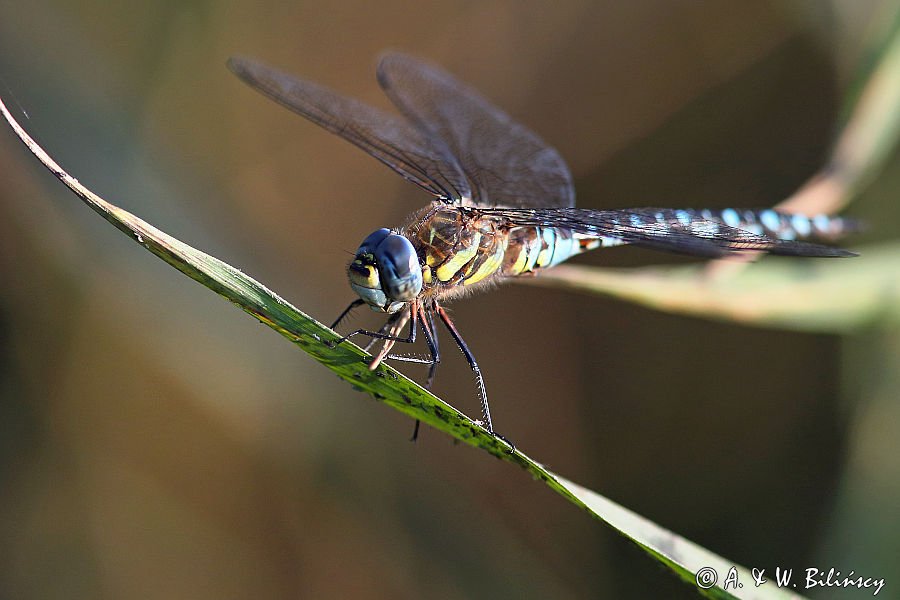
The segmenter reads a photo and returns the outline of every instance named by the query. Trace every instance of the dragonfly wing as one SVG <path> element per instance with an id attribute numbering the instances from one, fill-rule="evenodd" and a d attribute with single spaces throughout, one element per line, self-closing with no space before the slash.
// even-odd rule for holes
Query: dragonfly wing
<path id="1" fill-rule="evenodd" d="M 570 208 L 488 208 L 478 210 L 479 214 L 501 216 L 507 226 L 534 226 L 564 228 L 583 235 L 616 239 L 626 243 L 664 251 L 714 258 L 741 251 L 761 251 L 773 254 L 818 257 L 834 257 L 855 256 L 853 252 L 812 243 L 777 239 L 750 232 L 699 216 L 696 212 L 687 210 L 652 208 L 601 210 Z"/>
<path id="2" fill-rule="evenodd" d="M 443 141 L 412 125 L 401 117 L 389 114 L 355 99 L 343 96 L 322 85 L 296 78 L 286 73 L 249 58 L 233 57 L 228 60 L 228 68 L 243 81 L 282 105 L 361 148 L 408 180 L 420 186 L 432 194 L 449 202 L 455 202 L 472 195 L 462 169 Z"/>
<path id="3" fill-rule="evenodd" d="M 486 206 L 572 207 L 575 199 L 571 175 L 565 162 L 556 150 L 549 146 L 534 133 L 516 122 L 474 90 L 435 65 L 399 53 L 391 53 L 382 57 L 378 67 L 378 80 L 385 92 L 404 115 L 424 133 L 441 138 L 459 162 L 470 182 L 472 204 Z"/>

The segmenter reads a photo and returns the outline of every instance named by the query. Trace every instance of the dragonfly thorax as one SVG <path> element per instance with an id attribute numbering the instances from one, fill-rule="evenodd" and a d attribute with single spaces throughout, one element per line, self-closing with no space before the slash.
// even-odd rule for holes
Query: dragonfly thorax
<path id="1" fill-rule="evenodd" d="M 410 241 L 405 237 L 382 228 L 367 236 L 358 249 L 355 257 L 348 267 L 348 274 L 351 287 L 360 298 L 374 310 L 382 312 L 394 313 L 400 310 L 409 302 L 417 297 L 423 286 L 422 269 L 415 249 Z"/>

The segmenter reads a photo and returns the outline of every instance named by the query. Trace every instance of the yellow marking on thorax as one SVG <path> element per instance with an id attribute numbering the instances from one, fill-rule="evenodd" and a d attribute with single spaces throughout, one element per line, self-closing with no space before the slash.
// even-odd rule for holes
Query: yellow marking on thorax
<path id="1" fill-rule="evenodd" d="M 435 273 L 440 281 L 444 282 L 448 281 L 467 263 L 475 256 L 479 248 L 481 234 L 476 232 L 469 242 L 468 246 L 460 250 L 436 269 Z"/>
<path id="2" fill-rule="evenodd" d="M 468 285 L 476 283 L 495 273 L 501 264 L 505 253 L 505 244 L 498 243 L 492 255 L 488 257 L 476 271 L 463 280 L 463 285 Z"/>

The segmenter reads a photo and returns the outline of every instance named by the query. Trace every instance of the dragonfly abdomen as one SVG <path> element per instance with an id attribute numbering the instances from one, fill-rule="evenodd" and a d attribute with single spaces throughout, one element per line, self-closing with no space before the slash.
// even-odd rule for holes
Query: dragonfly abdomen
<path id="1" fill-rule="evenodd" d="M 601 237 L 583 235 L 564 228 L 534 226 L 514 228 L 510 231 L 508 245 L 502 271 L 505 276 L 515 276 L 534 272 L 539 269 L 555 266 L 576 255 L 596 248 L 618 246 L 624 243 L 621 239 L 607 236 Z"/>
<path id="2" fill-rule="evenodd" d="M 803 240 L 808 239 L 833 240 L 858 230 L 858 223 L 851 219 L 821 214 L 811 216 L 781 212 L 773 209 L 742 209 L 727 208 L 711 210 L 709 209 L 699 210 L 688 209 L 680 212 L 684 212 L 756 234 L 779 238 L 783 240 Z"/>

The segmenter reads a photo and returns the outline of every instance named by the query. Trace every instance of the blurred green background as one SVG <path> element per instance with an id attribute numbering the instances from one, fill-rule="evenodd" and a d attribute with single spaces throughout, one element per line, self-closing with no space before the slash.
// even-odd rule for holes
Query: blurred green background
<path id="1" fill-rule="evenodd" d="M 695 593 L 623 540 L 510 466 L 425 429 L 417 445 L 408 443 L 412 422 L 353 390 L 267 329 L 156 259 L 90 212 L 36 163 L 6 129 L 0 136 L 0 548 L 0 596 L 22 598 L 256 598 L 695 597 Z M 377 55 L 387 47 L 407 51 L 441 63 L 557 147 L 573 168 L 581 206 L 765 206 L 781 201 L 820 167 L 838 130 L 842 107 L 896 3 L 769 1 L 520 2 L 130 2 L 1 0 L 0 93 L 46 151 L 94 191 L 168 232 L 244 270 L 326 324 L 352 299 L 343 268 L 361 239 L 376 227 L 396 225 L 429 198 L 366 155 L 248 89 L 223 67 L 229 54 L 250 55 L 386 108 L 373 76 Z M 484 369 L 497 429 L 554 470 L 735 561 L 751 567 L 832 568 L 889 579 L 881 597 L 896 597 L 896 557 L 900 551 L 899 335 L 875 329 L 846 338 L 755 329 L 656 313 L 617 302 L 546 289 L 511 285 L 453 305 L 455 319 Z M 897 237 L 900 163 L 895 155 L 850 211 L 874 224 L 861 241 Z M 449 345 L 434 390 L 471 416 L 478 413 L 470 372 Z M 632 248 L 580 258 L 583 264 L 627 266 L 677 260 Z M 408 364 L 400 369 L 421 381 L 425 370 Z M 851 598 L 855 590 L 811 595 Z M 377 324 L 366 314 L 354 323 Z"/>

